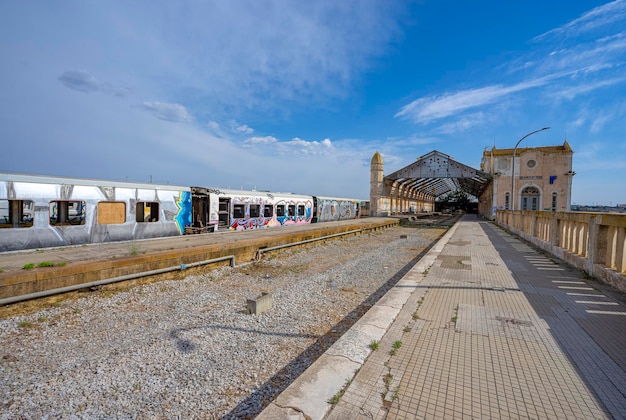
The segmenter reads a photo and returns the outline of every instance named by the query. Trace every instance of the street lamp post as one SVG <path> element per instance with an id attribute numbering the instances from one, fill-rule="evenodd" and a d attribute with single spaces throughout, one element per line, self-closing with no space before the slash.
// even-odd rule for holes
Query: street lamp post
<path id="1" fill-rule="evenodd" d="M 525 135 L 517 142 L 514 148 L 512 161 L 511 182 L 511 210 L 515 210 L 514 204 L 515 196 L 514 187 L 515 183 L 515 157 L 518 146 L 524 139 L 538 132 L 550 129 L 550 127 L 543 127 L 542 129 L 536 130 Z"/>

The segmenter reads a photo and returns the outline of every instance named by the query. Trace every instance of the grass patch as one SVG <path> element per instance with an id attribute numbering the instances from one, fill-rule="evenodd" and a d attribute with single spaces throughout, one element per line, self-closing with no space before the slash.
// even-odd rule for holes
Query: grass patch
<path id="1" fill-rule="evenodd" d="M 398 349 L 402 346 L 402 342 L 399 340 L 398 340 L 394 342 L 392 346 L 393 349 Z"/>
<path id="2" fill-rule="evenodd" d="M 403 329 L 403 332 L 407 333 L 412 331 L 411 327 L 407 326 Z"/>
<path id="3" fill-rule="evenodd" d="M 18 323 L 18 327 L 21 328 L 32 328 L 33 326 L 33 324 L 31 322 L 27 321 L 22 321 Z"/>
<path id="4" fill-rule="evenodd" d="M 129 247 L 129 254 L 135 256 L 133 255 L 137 255 L 139 251 L 139 246 L 135 244 L 131 244 Z"/>
<path id="5" fill-rule="evenodd" d="M 58 265 L 56 266 L 63 267 L 67 265 L 67 262 L 64 261 L 62 261 L 56 264 Z"/>
<path id="6" fill-rule="evenodd" d="M 56 265 L 53 262 L 45 261 L 37 264 L 37 267 L 52 267 Z"/>
<path id="7" fill-rule="evenodd" d="M 344 394 L 347 388 L 348 388 L 352 381 L 351 379 L 348 379 L 342 389 L 340 390 L 330 399 L 327 402 L 332 405 L 336 405 Z"/>
<path id="8" fill-rule="evenodd" d="M 25 270 L 33 269 L 35 266 L 35 264 L 33 263 L 28 263 L 24 265 L 23 268 Z"/>
<path id="9" fill-rule="evenodd" d="M 370 344 L 369 346 L 371 350 L 375 351 L 378 350 L 379 346 L 379 342 L 377 340 L 373 340 Z"/>
<path id="10" fill-rule="evenodd" d="M 451 322 L 456 323 L 458 319 L 458 309 L 459 309 L 458 305 L 457 305 L 454 311 L 454 316 L 451 318 Z"/>

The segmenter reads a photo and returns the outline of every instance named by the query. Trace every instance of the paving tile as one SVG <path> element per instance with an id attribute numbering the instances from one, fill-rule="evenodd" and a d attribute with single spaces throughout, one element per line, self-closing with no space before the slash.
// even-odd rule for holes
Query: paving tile
<path id="1" fill-rule="evenodd" d="M 424 266 L 420 266 L 420 273 L 407 273 L 418 285 L 381 341 L 381 348 L 388 348 L 397 339 L 404 344 L 394 355 L 370 355 L 339 403 L 327 418 L 354 418 L 356 411 L 345 411 L 345 407 L 367 407 L 369 411 L 358 414 L 382 419 L 421 418 L 622 418 L 626 412 L 626 358 L 621 355 L 626 347 L 626 322 L 618 316 L 605 317 L 587 313 L 578 301 L 589 299 L 566 294 L 572 290 L 558 288 L 561 283 L 553 283 L 554 276 L 564 277 L 569 281 L 586 281 L 581 274 L 562 264 L 552 267 L 559 270 L 542 270 L 548 259 L 491 223 L 467 215 L 451 231 L 446 243 L 439 248 L 424 276 Z M 379 392 L 384 389 L 384 375 L 392 371 L 398 387 L 390 406 L 385 406 Z M 607 296 L 606 300 L 615 303 L 617 312 L 626 312 L 624 304 Z"/>

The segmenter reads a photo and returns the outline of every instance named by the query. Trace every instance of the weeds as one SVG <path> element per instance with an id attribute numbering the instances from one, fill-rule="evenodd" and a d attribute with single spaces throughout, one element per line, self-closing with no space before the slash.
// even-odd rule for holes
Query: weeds
<path id="1" fill-rule="evenodd" d="M 55 264 L 53 262 L 45 261 L 37 264 L 37 267 L 53 267 Z"/>
<path id="2" fill-rule="evenodd" d="M 451 318 L 451 322 L 456 323 L 458 319 L 458 311 L 459 307 L 458 304 L 455 308 L 454 312 L 454 316 Z"/>
<path id="3" fill-rule="evenodd" d="M 379 346 L 379 342 L 377 340 L 373 340 L 370 344 L 369 346 L 371 350 L 375 351 L 378 350 Z"/>
<path id="4" fill-rule="evenodd" d="M 31 322 L 27 321 L 21 321 L 18 325 L 19 328 L 29 328 L 33 327 L 33 324 Z"/>
<path id="5" fill-rule="evenodd" d="M 33 269 L 35 266 L 35 264 L 33 263 L 28 263 L 24 265 L 23 268 L 25 270 Z"/>
<path id="6" fill-rule="evenodd" d="M 135 244 L 131 244 L 129 247 L 129 251 L 130 255 L 137 255 L 139 251 L 139 246 Z"/>
<path id="7" fill-rule="evenodd" d="M 348 388 L 352 381 L 351 379 L 348 379 L 343 387 L 330 399 L 327 402 L 332 405 L 336 405 L 344 394 L 347 388 Z"/>

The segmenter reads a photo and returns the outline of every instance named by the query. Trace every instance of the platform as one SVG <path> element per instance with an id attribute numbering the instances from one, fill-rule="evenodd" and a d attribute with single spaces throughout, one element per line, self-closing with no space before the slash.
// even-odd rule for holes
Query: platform
<path id="1" fill-rule="evenodd" d="M 384 228 L 398 224 L 398 220 L 390 218 L 365 218 L 351 220 L 243 231 L 200 234 L 142 240 L 93 244 L 0 253 L 0 306 L 18 301 L 25 297 L 34 297 L 119 281 L 149 276 L 171 276 L 189 274 L 200 265 L 229 264 L 233 265 L 251 261 L 257 256 L 260 250 L 317 240 L 321 238 L 349 234 L 355 234 Z M 26 270 L 27 265 L 34 267 Z"/>
<path id="2" fill-rule="evenodd" d="M 626 418 L 626 303 L 623 295 L 585 276 L 582 272 L 530 247 L 491 223 L 469 215 L 458 222 L 419 263 L 334 345 L 256 418 L 261 419 L 357 419 L 576 418 Z"/>

